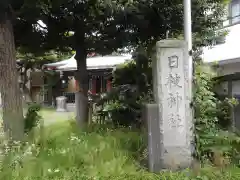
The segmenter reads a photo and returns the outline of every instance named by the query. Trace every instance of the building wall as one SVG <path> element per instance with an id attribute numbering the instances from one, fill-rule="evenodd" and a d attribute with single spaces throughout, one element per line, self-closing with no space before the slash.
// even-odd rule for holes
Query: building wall
<path id="1" fill-rule="evenodd" d="M 43 94 L 41 90 L 41 87 L 32 87 L 31 90 L 31 97 L 34 102 L 41 103 L 43 102 Z"/>
<path id="2" fill-rule="evenodd" d="M 228 96 L 228 82 L 223 82 L 219 84 L 215 87 L 215 89 L 216 93 L 222 95 L 226 96 L 227 94 Z"/>
<path id="3" fill-rule="evenodd" d="M 223 25 L 228 28 L 225 29 L 228 30 L 228 35 L 226 36 L 225 43 L 221 44 L 219 44 L 210 49 L 208 47 L 204 48 L 202 57 L 204 62 L 208 63 L 211 62 L 222 61 L 219 63 L 227 63 L 231 62 L 231 64 L 220 65 L 222 66 L 219 70 L 219 75 L 221 76 L 233 74 L 238 73 L 240 72 L 240 63 L 236 63 L 237 61 L 240 62 L 240 53 L 239 48 L 240 42 L 240 38 L 239 34 L 240 30 L 240 16 L 238 16 L 240 12 L 237 12 L 232 9 L 231 8 L 231 4 L 228 8 L 228 12 L 225 16 L 226 20 Z M 232 95 L 238 98 L 239 100 L 240 96 L 240 80 L 235 80 L 237 81 L 232 81 Z M 234 110 L 233 117 L 233 121 L 235 122 L 235 126 L 240 130 L 240 105 L 238 105 Z M 216 91 L 220 94 L 224 95 L 228 95 L 228 82 L 224 82 L 222 83 L 216 87 Z M 239 4 L 234 4 L 239 7 L 240 4 L 240 1 L 235 1 L 231 0 L 230 3 L 239 3 Z M 239 11 L 239 8 L 236 9 L 238 9 L 237 11 Z"/>
<path id="4" fill-rule="evenodd" d="M 236 81 L 233 81 L 232 84 L 232 91 L 233 95 L 240 95 L 240 80 Z"/>
<path id="5" fill-rule="evenodd" d="M 44 84 L 44 72 L 40 71 L 36 71 L 32 72 L 29 72 L 30 78 L 29 86 L 30 86 L 31 97 L 34 102 L 41 103 L 43 102 L 43 96 L 42 87 Z"/>
<path id="6" fill-rule="evenodd" d="M 56 97 L 56 93 L 57 92 L 53 90 L 52 89 L 52 94 L 49 89 L 44 96 L 43 92 L 44 78 L 44 73 L 40 72 L 32 72 L 31 75 L 31 85 L 30 83 L 31 89 L 31 96 L 32 100 L 38 102 L 43 102 L 43 100 L 46 104 L 50 100 L 51 102 L 51 95 L 48 93 L 51 93 L 53 97 L 53 92 L 54 91 Z M 97 73 L 97 75 L 93 75 L 89 80 L 89 89 L 93 94 L 108 91 L 111 89 L 111 82 L 110 78 L 108 78 L 109 80 L 102 78 L 101 77 L 102 74 L 104 77 L 104 72 L 101 73 Z M 55 90 L 61 90 L 58 92 L 60 92 L 57 96 L 64 95 L 64 96 L 68 97 L 71 102 L 75 99 L 75 92 L 77 92 L 79 88 L 79 86 L 77 82 L 72 74 L 67 76 L 68 77 L 67 86 L 63 86 L 55 88 Z M 96 82 L 96 78 L 100 78 L 101 83 L 98 83 L 99 87 L 98 86 L 99 92 L 96 92 L 96 87 L 97 83 Z M 63 80 L 67 77 L 65 77 L 61 80 Z M 104 81 L 104 82 L 101 81 L 105 80 Z"/>
<path id="7" fill-rule="evenodd" d="M 239 73 L 240 71 L 240 61 L 239 63 L 235 63 L 220 65 L 220 66 L 217 70 L 219 76 L 231 75 L 232 74 Z M 215 91 L 219 94 L 224 95 L 228 95 L 228 82 L 222 82 L 217 86 L 215 87 Z M 240 95 L 240 80 L 238 81 L 233 81 L 232 84 L 232 93 L 235 95 Z"/>
<path id="8" fill-rule="evenodd" d="M 237 24 L 224 29 L 228 31 L 227 37 L 226 35 L 225 39 L 225 43 L 221 44 L 217 44 L 217 45 L 210 48 L 208 47 L 203 48 L 203 55 L 202 53 L 203 62 L 208 63 L 222 61 L 227 60 L 225 61 L 230 61 L 234 59 L 240 58 L 240 53 L 239 49 L 240 43 L 240 38 L 239 34 L 240 30 L 240 24 Z"/>
<path id="9" fill-rule="evenodd" d="M 72 77 L 68 82 L 68 86 L 69 87 L 65 88 L 65 92 L 71 93 L 75 93 L 76 91 L 76 81 L 74 77 Z"/>
<path id="10" fill-rule="evenodd" d="M 31 82 L 31 86 L 40 86 L 44 85 L 44 72 L 40 71 L 35 71 L 37 72 L 31 72 L 30 75 Z"/>

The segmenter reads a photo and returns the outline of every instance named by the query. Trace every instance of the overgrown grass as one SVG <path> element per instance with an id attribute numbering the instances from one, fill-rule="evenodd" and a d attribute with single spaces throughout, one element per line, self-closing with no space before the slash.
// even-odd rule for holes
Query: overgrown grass
<path id="1" fill-rule="evenodd" d="M 158 180 L 162 179 L 171 180 L 186 180 L 191 179 L 206 180 L 210 179 L 227 180 L 236 180 L 240 178 L 240 170 L 237 168 L 229 168 L 224 171 L 210 167 L 201 170 L 201 177 L 193 177 L 190 172 L 173 173 L 169 172 L 164 172 L 158 175 L 150 173 L 138 163 L 142 156 L 142 152 L 145 147 L 145 142 L 142 133 L 123 129 L 113 130 L 106 127 L 93 126 L 84 132 L 80 132 L 76 127 L 74 122 L 66 121 L 45 128 L 40 130 L 36 133 L 35 138 L 26 145 L 20 148 L 16 144 L 11 152 L 6 153 L 0 166 L 0 179 L 5 180 L 92 180 Z"/>

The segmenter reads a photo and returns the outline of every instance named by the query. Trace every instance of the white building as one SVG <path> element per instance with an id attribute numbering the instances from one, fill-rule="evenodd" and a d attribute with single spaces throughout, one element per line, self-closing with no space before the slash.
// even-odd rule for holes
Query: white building
<path id="1" fill-rule="evenodd" d="M 218 72 L 221 78 L 222 82 L 218 88 L 217 87 L 217 92 L 221 95 L 230 97 L 234 97 L 240 99 L 240 0 L 231 0 L 228 7 L 228 17 L 224 24 L 225 28 L 228 30 L 228 34 L 225 39 L 225 41 L 218 44 L 212 48 L 205 48 L 203 52 L 203 62 L 208 63 L 218 64 L 219 67 Z M 240 105 L 237 106 L 232 114 L 234 121 L 237 127 L 240 128 Z"/>
<path id="2" fill-rule="evenodd" d="M 133 55 L 127 54 L 123 55 L 115 55 L 99 56 L 89 57 L 86 59 L 87 63 L 88 77 L 89 83 L 88 81 L 89 90 L 93 95 L 103 93 L 110 90 L 112 87 L 111 83 L 112 79 L 112 71 L 119 65 L 131 60 L 132 56 Z M 67 102 L 72 103 L 76 102 L 75 101 L 75 92 L 78 91 L 79 87 L 77 80 L 75 78 L 75 72 L 77 69 L 77 63 L 75 59 L 75 55 L 74 54 L 71 58 L 54 63 L 46 64 L 44 66 L 45 69 L 59 71 L 63 76 L 67 77 L 67 84 L 65 79 L 62 80 L 62 83 L 66 84 L 67 86 L 61 89 L 62 95 L 66 96 L 67 98 Z"/>

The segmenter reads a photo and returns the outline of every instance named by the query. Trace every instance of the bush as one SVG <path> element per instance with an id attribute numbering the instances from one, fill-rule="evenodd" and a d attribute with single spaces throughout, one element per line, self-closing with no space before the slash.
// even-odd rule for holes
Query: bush
<path id="1" fill-rule="evenodd" d="M 216 135 L 218 134 L 218 130 L 216 126 L 217 121 L 218 123 L 217 114 L 217 106 L 218 100 L 215 96 L 214 92 L 212 90 L 214 86 L 213 79 L 215 76 L 214 72 L 208 67 L 206 66 L 196 64 L 195 69 L 195 74 L 194 78 L 195 82 L 194 87 L 195 87 L 194 92 L 194 96 L 193 103 L 195 111 L 194 113 L 196 121 L 195 122 L 196 145 L 196 156 L 200 159 L 202 160 L 208 156 L 210 152 L 209 147 L 214 144 L 214 140 Z"/>
<path id="2" fill-rule="evenodd" d="M 236 157 L 238 157 L 240 152 L 240 143 L 239 145 L 240 140 L 239 136 L 233 132 L 228 132 L 231 126 L 230 111 L 230 107 L 236 105 L 237 103 L 235 99 L 226 99 L 228 98 L 220 99 L 214 92 L 214 85 L 216 84 L 215 75 L 214 71 L 209 67 L 205 66 L 200 63 L 195 65 L 195 83 L 194 96 L 193 103 L 195 111 L 195 122 L 196 152 L 195 156 L 202 161 L 207 160 L 211 160 L 214 164 L 214 154 L 219 154 L 224 157 L 218 157 L 221 158 L 230 158 L 231 162 L 236 162 Z"/>
<path id="3" fill-rule="evenodd" d="M 115 127 L 119 126 L 123 126 L 127 127 L 132 125 L 135 126 L 140 127 L 142 122 L 141 121 L 141 112 L 143 104 L 150 101 L 151 95 L 146 95 L 138 91 L 138 89 L 133 85 L 128 84 L 124 85 L 118 85 L 120 86 L 114 88 L 110 93 L 108 93 L 98 102 L 98 106 L 100 106 L 100 111 L 102 112 L 106 112 L 110 114 L 111 120 L 113 124 Z"/>
<path id="4" fill-rule="evenodd" d="M 29 105 L 27 112 L 24 119 L 24 129 L 25 133 L 29 133 L 34 127 L 36 127 L 41 118 L 40 114 L 39 116 L 39 112 L 41 108 L 41 106 L 39 104 L 33 103 Z"/>
<path id="5" fill-rule="evenodd" d="M 138 54 L 135 59 L 129 62 L 123 64 L 117 67 L 113 74 L 113 89 L 108 93 L 97 103 L 100 108 L 101 109 L 98 111 L 110 114 L 112 121 L 115 126 L 125 126 L 125 127 L 134 125 L 135 126 L 140 127 L 142 123 L 141 120 L 141 113 L 143 105 L 146 103 L 152 102 L 153 98 L 152 88 L 152 77 L 151 68 L 148 62 L 148 59 L 144 55 Z"/>
<path id="6" fill-rule="evenodd" d="M 231 115 L 232 108 L 234 108 L 237 104 L 238 106 L 238 100 L 234 98 L 230 98 L 222 97 L 220 95 L 219 99 L 221 100 L 219 104 L 218 102 L 217 112 L 218 122 L 219 125 L 222 129 L 227 130 L 232 129 L 232 120 L 230 115 Z"/>

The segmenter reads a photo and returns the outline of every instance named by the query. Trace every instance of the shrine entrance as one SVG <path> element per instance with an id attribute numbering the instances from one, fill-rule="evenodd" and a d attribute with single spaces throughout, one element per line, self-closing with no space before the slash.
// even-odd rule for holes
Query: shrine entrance
<path id="1" fill-rule="evenodd" d="M 88 75 L 88 85 L 89 93 L 93 95 L 97 95 L 110 91 L 111 87 L 112 75 L 112 69 L 100 69 L 102 70 L 96 69 L 92 70 L 88 70 L 89 74 Z M 62 94 L 64 96 L 67 98 L 67 103 L 75 103 L 75 92 L 76 92 L 78 88 L 78 84 L 74 76 L 74 71 L 64 71 L 63 74 L 63 82 L 67 84 L 63 85 Z"/>

